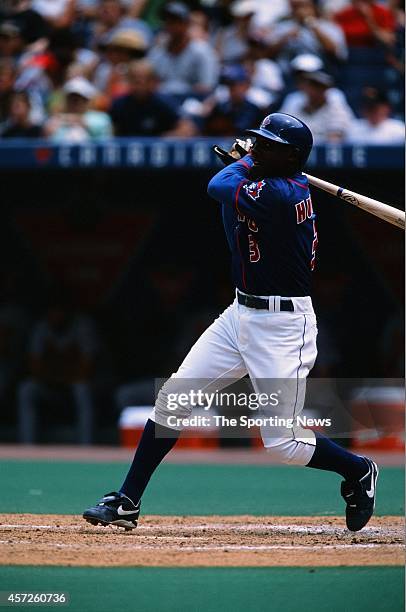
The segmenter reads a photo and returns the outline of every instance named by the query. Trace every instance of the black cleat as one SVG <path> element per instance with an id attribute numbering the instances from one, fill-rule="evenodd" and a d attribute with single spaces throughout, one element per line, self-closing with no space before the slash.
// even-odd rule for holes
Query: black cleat
<path id="1" fill-rule="evenodd" d="M 140 501 L 137 506 L 127 497 L 123 493 L 112 492 L 107 494 L 99 501 L 97 505 L 84 511 L 83 518 L 92 525 L 96 525 L 100 524 L 104 526 L 113 525 L 124 528 L 126 530 L 131 530 L 137 527 L 138 518 L 140 513 Z"/>
<path id="2" fill-rule="evenodd" d="M 365 458 L 368 468 L 368 472 L 358 481 L 343 481 L 341 484 L 341 494 L 347 504 L 346 511 L 346 520 L 347 528 L 351 531 L 359 531 L 367 524 L 371 517 L 375 508 L 376 486 L 377 479 L 379 472 L 377 465 L 372 460 Z"/>

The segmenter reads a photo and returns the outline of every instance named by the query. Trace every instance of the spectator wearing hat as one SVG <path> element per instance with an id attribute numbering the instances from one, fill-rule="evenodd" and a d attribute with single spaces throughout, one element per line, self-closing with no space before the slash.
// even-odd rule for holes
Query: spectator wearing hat
<path id="1" fill-rule="evenodd" d="M 82 77 L 76 77 L 66 82 L 63 88 L 65 95 L 65 104 L 63 112 L 56 114 L 49 119 L 45 125 L 44 131 L 46 136 L 52 140 L 57 141 L 83 142 L 87 140 L 109 138 L 112 134 L 112 128 L 110 118 L 106 113 L 90 109 L 90 102 L 97 96 L 97 90 L 89 81 Z"/>
<path id="2" fill-rule="evenodd" d="M 31 122 L 30 115 L 30 99 L 28 93 L 23 91 L 24 92 L 14 92 L 11 97 L 10 104 L 9 115 L 7 120 L 0 130 L 0 138 L 37 138 L 42 136 L 42 129 L 40 125 L 36 125 Z"/>
<path id="3" fill-rule="evenodd" d="M 301 76 L 305 76 L 308 74 L 319 72 L 323 72 L 325 68 L 322 59 L 314 54 L 302 54 L 294 58 L 291 63 L 291 71 L 295 84 L 294 91 L 288 94 L 285 98 L 284 103 L 295 104 L 300 105 L 303 101 L 304 94 L 301 90 L 296 88 L 297 83 L 300 79 Z M 338 99 L 339 104 L 348 105 L 347 100 L 344 92 L 333 85 L 327 89 L 326 94 L 327 98 L 330 100 Z"/>
<path id="4" fill-rule="evenodd" d="M 405 135 L 405 125 L 403 121 L 390 117 L 391 113 L 391 106 L 386 92 L 372 88 L 367 88 L 364 93 L 362 105 L 362 119 L 354 119 L 350 129 L 348 139 L 351 143 L 358 144 L 384 145 L 397 144 L 404 145 Z"/>
<path id="5" fill-rule="evenodd" d="M 129 78 L 130 92 L 114 101 L 110 113 L 114 126 L 116 136 L 151 136 L 190 137 L 196 133 L 196 128 L 190 120 L 182 117 L 170 98 L 158 92 L 159 80 L 153 67 L 147 60 L 137 60 L 131 63 L 129 71 Z"/>
<path id="6" fill-rule="evenodd" d="M 240 64 L 226 66 L 223 70 L 221 78 L 221 83 L 226 86 L 228 96 L 224 99 L 216 102 L 206 116 L 204 122 L 203 131 L 205 135 L 212 136 L 230 136 L 243 135 L 245 130 L 251 125 L 259 124 L 266 111 L 254 102 L 250 100 L 248 94 L 251 84 L 249 75 L 246 69 Z"/>
<path id="7" fill-rule="evenodd" d="M 139 33 L 130 29 L 120 29 L 113 32 L 106 41 L 105 46 L 108 58 L 113 64 L 126 63 L 134 59 L 139 59 L 145 56 L 147 48 L 147 44 L 144 37 Z"/>
<path id="8" fill-rule="evenodd" d="M 298 72 L 296 78 L 298 91 L 288 95 L 281 106 L 280 111 L 297 117 L 308 125 L 313 134 L 314 142 L 318 144 L 330 141 L 339 142 L 345 140 L 355 117 L 342 92 L 332 94 L 327 93 L 332 89 L 333 83 L 332 76 L 320 70 L 313 72 Z"/>
<path id="9" fill-rule="evenodd" d="M 144 37 L 138 32 L 129 29 L 127 30 L 116 30 L 107 40 L 105 46 L 104 58 L 97 67 L 95 71 L 93 80 L 96 87 L 105 97 L 102 108 L 108 109 L 114 99 L 128 93 L 129 89 L 128 76 L 128 68 L 131 61 L 145 56 L 147 49 L 147 44 Z"/>
<path id="10" fill-rule="evenodd" d="M 269 37 L 270 49 L 272 56 L 276 56 L 282 63 L 284 70 L 289 71 L 289 63 L 295 56 L 305 53 L 311 53 L 319 56 L 326 62 L 334 62 L 338 60 L 345 60 L 347 56 L 347 49 L 344 35 L 341 29 L 334 22 L 319 17 L 315 4 L 313 0 L 290 0 L 291 15 L 286 19 L 274 25 Z"/>
<path id="11" fill-rule="evenodd" d="M 186 5 L 180 2 L 169 2 L 163 8 L 164 29 L 163 36 L 153 45 L 147 57 L 154 67 L 160 80 L 160 92 L 182 98 L 192 94 L 204 95 L 210 93 L 216 85 L 218 80 L 218 60 L 212 47 L 204 40 L 192 39 L 189 32 L 190 18 L 190 12 Z"/>
<path id="12" fill-rule="evenodd" d="M 321 58 L 314 54 L 308 53 L 304 53 L 298 55 L 292 59 L 291 64 L 291 70 L 294 72 L 314 72 L 319 71 L 324 69 L 324 64 Z"/>
<path id="13" fill-rule="evenodd" d="M 335 20 L 344 32 L 348 46 L 353 47 L 374 47 L 382 44 L 389 47 L 393 45 L 395 38 L 395 30 L 396 26 L 394 14 L 389 8 L 373 0 L 352 0 L 351 6 L 346 7 L 335 14 Z"/>

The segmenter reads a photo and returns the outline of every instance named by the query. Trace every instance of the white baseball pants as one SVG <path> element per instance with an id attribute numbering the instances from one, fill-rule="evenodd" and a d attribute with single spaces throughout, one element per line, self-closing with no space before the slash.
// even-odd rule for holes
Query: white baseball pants
<path id="1" fill-rule="evenodd" d="M 256 393 L 273 393 L 276 385 L 281 393 L 277 408 L 266 407 L 262 416 L 274 415 L 286 419 L 291 418 L 295 421 L 302 411 L 304 403 L 306 378 L 314 364 L 317 353 L 316 342 L 317 330 L 316 319 L 310 297 L 293 297 L 294 312 L 280 312 L 280 297 L 271 296 L 269 300 L 270 310 L 259 310 L 240 305 L 236 299 L 213 323 L 196 342 L 179 368 L 164 385 L 158 395 L 151 419 L 168 428 L 167 418 L 175 413 L 168 409 L 168 393 L 182 393 L 196 387 L 197 381 L 205 381 L 204 386 L 198 385 L 202 391 L 219 391 L 248 373 Z M 280 427 L 261 427 L 261 434 L 264 446 L 273 462 L 307 465 L 315 450 L 315 436 L 311 430 L 294 425 L 292 428 Z M 177 408 L 177 416 L 189 417 L 192 411 L 191 405 Z"/>

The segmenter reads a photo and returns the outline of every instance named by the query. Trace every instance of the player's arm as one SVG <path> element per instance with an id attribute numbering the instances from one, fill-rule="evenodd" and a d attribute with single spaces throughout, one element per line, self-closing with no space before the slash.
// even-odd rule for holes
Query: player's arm
<path id="1" fill-rule="evenodd" d="M 249 176 L 249 171 L 253 163 L 251 156 L 247 155 L 242 159 L 237 161 L 227 166 L 217 173 L 210 181 L 207 189 L 209 196 L 221 203 L 228 204 L 234 204 L 236 192 L 241 185 L 250 181 Z"/>
<path id="2" fill-rule="evenodd" d="M 268 218 L 269 212 L 269 207 L 278 197 L 278 192 L 275 186 L 271 186 L 268 181 L 262 180 L 253 181 L 249 176 L 253 161 L 250 155 L 246 155 L 243 159 L 231 164 L 223 169 L 214 176 L 209 183 L 207 193 L 214 199 L 221 203 L 235 207 L 238 213 L 245 214 L 254 219 Z"/>

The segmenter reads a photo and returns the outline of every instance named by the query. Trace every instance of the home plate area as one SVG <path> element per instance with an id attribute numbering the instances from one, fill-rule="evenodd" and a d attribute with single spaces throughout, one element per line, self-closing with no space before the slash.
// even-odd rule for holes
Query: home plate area
<path id="1" fill-rule="evenodd" d="M 346 529 L 343 517 L 325 516 L 312 517 L 204 516 L 142 516 L 137 529 L 128 531 L 115 527 L 90 526 L 81 517 L 70 515 L 0 514 L 0 565 L 46 565 L 107 567 L 112 566 L 207 566 L 320 566 L 401 565 L 404 559 L 404 518 L 394 516 L 374 517 L 362 531 L 353 534 Z"/>

